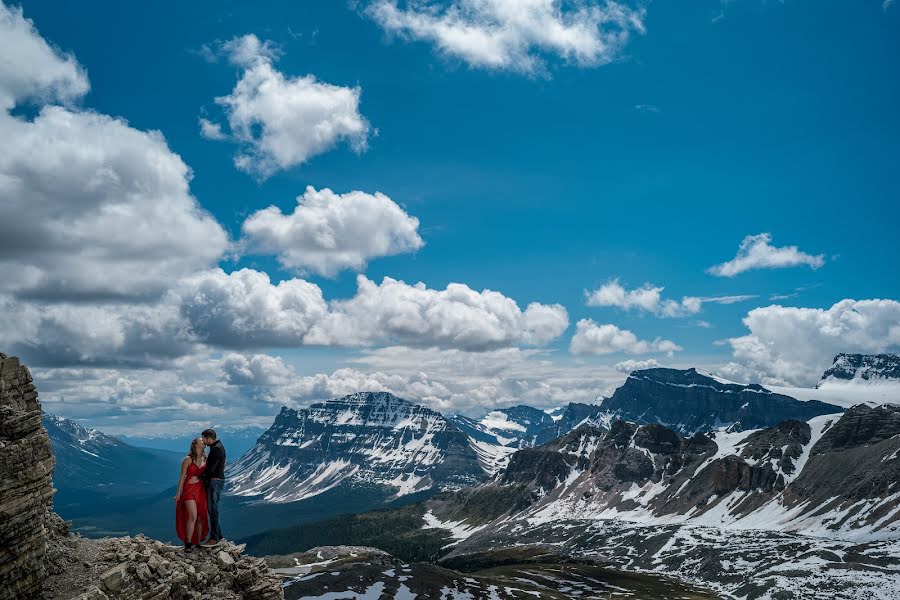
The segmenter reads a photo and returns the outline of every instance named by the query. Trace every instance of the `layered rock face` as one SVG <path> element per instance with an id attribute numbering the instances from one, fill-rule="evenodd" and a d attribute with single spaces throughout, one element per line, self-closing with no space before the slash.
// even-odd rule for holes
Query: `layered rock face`
<path id="1" fill-rule="evenodd" d="M 344 484 L 364 484 L 384 487 L 397 496 L 435 488 L 457 487 L 476 483 L 486 478 L 467 436 L 439 413 L 396 397 L 386 392 L 354 394 L 299 410 L 283 408 L 270 429 L 260 437 L 256 445 L 235 464 L 229 474 L 231 492 L 240 496 L 260 497 L 270 502 L 290 502 L 307 499 Z"/>
<path id="2" fill-rule="evenodd" d="M 832 366 L 825 371 L 817 387 L 828 381 L 841 382 L 848 382 L 853 381 L 868 382 L 887 381 L 900 382 L 900 355 L 894 354 L 884 354 L 870 355 L 841 353 L 835 356 Z"/>
<path id="3" fill-rule="evenodd" d="M 46 520 L 51 507 L 53 488 L 51 480 L 55 463 L 47 433 L 41 426 L 41 411 L 35 387 L 28 369 L 16 358 L 0 353 L 0 600 L 38 598 L 45 573 L 43 561 L 48 539 Z"/>
<path id="4" fill-rule="evenodd" d="M 742 430 L 771 427 L 787 419 L 807 420 L 820 415 L 840 413 L 843 408 L 816 400 L 800 401 L 785 395 L 774 393 L 756 384 L 743 385 L 725 381 L 699 372 L 694 369 L 682 370 L 661 368 L 634 371 L 625 382 L 610 398 L 604 399 L 601 406 L 608 420 L 615 418 L 642 423 L 660 423 L 687 435 L 716 429 L 724 426 Z"/>

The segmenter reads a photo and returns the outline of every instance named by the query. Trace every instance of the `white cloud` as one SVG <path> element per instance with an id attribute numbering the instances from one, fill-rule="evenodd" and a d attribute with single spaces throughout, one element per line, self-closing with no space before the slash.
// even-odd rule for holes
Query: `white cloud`
<path id="1" fill-rule="evenodd" d="M 32 123 L 6 114 L 0 116 L 0 139 L 4 139 L 4 150 L 0 155 L 0 279 L 3 287 L 16 293 L 56 298 L 153 295 L 161 293 L 175 279 L 215 263 L 227 248 L 227 234 L 211 215 L 203 211 L 189 190 L 190 169 L 168 147 L 160 133 L 135 130 L 121 120 L 90 112 L 74 112 L 60 106 L 44 107 Z"/>
<path id="2" fill-rule="evenodd" d="M 301 279 L 291 279 L 272 284 L 268 274 L 250 269 L 242 269 L 228 274 L 219 268 L 185 279 L 173 293 L 190 330 L 202 341 L 213 346 L 242 348 L 246 347 L 285 346 L 303 346 L 305 337 L 314 325 L 324 318 L 328 311 L 321 289 L 314 284 Z"/>
<path id="3" fill-rule="evenodd" d="M 755 269 L 766 269 L 785 268 L 804 265 L 817 269 L 824 265 L 825 261 L 824 255 L 811 255 L 799 250 L 797 246 L 776 247 L 771 245 L 772 237 L 769 232 L 756 235 L 748 235 L 743 240 L 734 259 L 708 268 L 709 273 L 717 276 L 732 277 L 744 272 Z"/>
<path id="4" fill-rule="evenodd" d="M 334 346 L 351 347 L 396 344 L 415 346 L 482 350 L 522 344 L 545 345 L 563 333 L 569 322 L 563 306 L 532 303 L 523 312 L 511 298 L 490 290 L 476 292 L 464 284 L 452 283 L 444 290 L 428 289 L 423 282 L 413 285 L 385 277 L 380 285 L 361 275 L 357 277 L 358 290 L 352 298 L 326 301 L 319 286 L 301 279 L 288 279 L 273 285 L 266 273 L 243 269 L 229 274 L 217 269 L 185 279 L 173 293 L 190 332 L 200 341 L 216 347 L 247 348 L 309 346 Z"/>
<path id="5" fill-rule="evenodd" d="M 636 309 L 653 313 L 661 317 L 680 317 L 695 314 L 701 310 L 702 302 L 700 298 L 694 297 L 683 297 L 681 301 L 677 301 L 669 299 L 663 300 L 661 296 L 664 288 L 647 283 L 640 287 L 632 290 L 627 290 L 619 284 L 618 280 L 611 280 L 590 293 L 586 292 L 588 306 L 607 307 L 617 307 L 627 310 Z"/>
<path id="6" fill-rule="evenodd" d="M 784 384 L 813 385 L 830 365 L 834 356 L 839 352 L 874 353 L 897 350 L 900 345 L 900 302 L 892 300 L 857 300 L 845 299 L 826 309 L 786 307 L 775 305 L 751 310 L 743 320 L 750 334 L 728 340 L 735 360 L 721 371 L 723 375 L 774 385 Z"/>
<path id="7" fill-rule="evenodd" d="M 21 7 L 9 7 L 0 2 L 0 110 L 4 111 L 12 108 L 20 101 L 29 99 L 41 102 L 66 101 L 79 98 L 88 92 L 89 85 L 86 73 L 72 56 L 63 54 L 53 48 L 40 36 L 31 20 L 24 18 Z"/>
<path id="8" fill-rule="evenodd" d="M 342 269 L 362 270 L 369 259 L 416 251 L 425 244 L 418 234 L 419 220 L 408 214 L 386 195 L 379 193 L 371 194 L 355 191 L 339 195 L 327 188 L 317 191 L 311 185 L 297 200 L 293 213 L 285 215 L 279 208 L 272 206 L 252 214 L 243 224 L 243 231 L 251 252 L 276 254 L 283 267 L 302 273 L 311 272 L 332 276 Z"/>
<path id="9" fill-rule="evenodd" d="M 450 283 L 445 290 L 429 290 L 423 282 L 412 286 L 386 276 L 380 285 L 359 274 L 357 278 L 358 290 L 352 299 L 332 301 L 328 316 L 314 327 L 306 339 L 308 343 L 331 345 L 395 344 L 481 350 L 519 344 L 544 345 L 561 335 L 568 326 L 568 314 L 563 306 L 532 303 L 523 312 L 513 300 L 493 290 L 475 291 L 464 284 Z"/>
<path id="10" fill-rule="evenodd" d="M 166 366 L 172 359 L 195 351 L 196 346 L 174 307 L 164 304 L 101 303 L 58 303 L 44 304 L 20 301 L 8 296 L 0 295 L 0 347 L 27 358 L 30 364 L 45 366 L 83 365 Z"/>
<path id="11" fill-rule="evenodd" d="M 18 10 L 0 5 L 0 99 L 0 139 L 4 140 L 0 160 L 0 292 L 59 300 L 158 295 L 176 278 L 215 263 L 227 247 L 227 234 L 199 205 L 189 191 L 190 169 L 168 147 L 160 132 L 135 130 L 122 119 L 53 105 L 43 106 L 32 121 L 9 113 L 17 99 L 70 100 L 88 91 L 87 77 L 72 56 L 63 57 L 50 48 Z"/>
<path id="12" fill-rule="evenodd" d="M 630 373 L 636 370 L 640 370 L 652 368 L 656 368 L 660 366 L 656 359 L 639 360 L 629 359 L 614 365 L 615 370 L 624 373 Z"/>
<path id="13" fill-rule="evenodd" d="M 238 385 L 273 386 L 290 384 L 296 377 L 294 369 L 284 363 L 280 357 L 275 357 L 265 354 L 255 354 L 249 355 L 234 353 L 229 353 L 222 358 L 221 366 L 225 379 L 229 384 Z"/>
<path id="14" fill-rule="evenodd" d="M 544 68 L 546 56 L 582 66 L 593 66 L 605 64 L 617 59 L 633 32 L 643 33 L 644 9 L 632 8 L 616 2 L 600 2 L 593 0 L 576 3 L 566 3 L 559 0 L 454 0 L 443 5 L 432 1 L 400 3 L 396 0 L 374 0 L 365 12 L 386 31 L 412 39 L 431 42 L 445 55 L 461 59 L 473 67 L 533 73 Z"/>
<path id="15" fill-rule="evenodd" d="M 233 63 L 243 69 L 242 76 L 230 94 L 215 99 L 226 111 L 232 137 L 243 144 L 243 149 L 234 157 L 237 168 L 261 177 L 304 163 L 314 156 L 328 151 L 343 141 L 348 142 L 354 150 L 360 152 L 366 149 L 371 126 L 359 111 L 361 91 L 360 87 L 343 87 L 320 82 L 313 76 L 287 77 L 273 67 L 278 54 L 269 42 L 262 42 L 253 34 L 233 39 L 223 47 Z M 222 132 L 221 127 L 211 123 L 204 127 L 201 121 L 201 127 L 215 135 Z"/>
<path id="16" fill-rule="evenodd" d="M 590 292 L 585 292 L 588 306 L 605 307 L 617 307 L 626 310 L 640 310 L 654 314 L 659 317 L 670 318 L 684 317 L 696 314 L 701 310 L 704 303 L 730 304 L 744 301 L 757 297 L 753 295 L 740 295 L 705 297 L 685 296 L 679 301 L 661 298 L 664 287 L 646 283 L 641 287 L 630 290 L 626 290 L 615 278 Z"/>
<path id="17" fill-rule="evenodd" d="M 576 331 L 570 343 L 570 351 L 574 354 L 608 354 L 620 352 L 631 354 L 642 354 L 656 352 L 662 352 L 671 356 L 674 352 L 682 350 L 680 346 L 669 340 L 657 338 L 652 341 L 641 340 L 631 331 L 622 329 L 612 324 L 598 324 L 590 319 L 580 319 L 576 326 Z"/>
<path id="18" fill-rule="evenodd" d="M 198 121 L 200 126 L 201 136 L 207 139 L 215 141 L 223 141 L 228 139 L 228 136 L 223 132 L 220 123 L 215 123 L 205 118 L 201 117 Z"/>

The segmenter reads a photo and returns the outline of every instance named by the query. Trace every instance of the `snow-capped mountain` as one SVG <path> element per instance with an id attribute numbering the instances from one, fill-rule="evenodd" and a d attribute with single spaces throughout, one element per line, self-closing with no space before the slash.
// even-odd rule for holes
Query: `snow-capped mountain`
<path id="1" fill-rule="evenodd" d="M 599 405 L 591 405 L 579 403 L 570 403 L 565 406 L 546 411 L 523 405 L 493 410 L 479 420 L 460 415 L 453 415 L 448 419 L 468 435 L 485 471 L 492 475 L 506 466 L 509 456 L 518 449 L 530 447 L 548 442 L 570 431 L 582 423 L 589 421 L 601 412 Z"/>
<path id="2" fill-rule="evenodd" d="M 53 479 L 54 486 L 60 491 L 56 499 L 57 505 L 64 505 L 72 494 L 86 491 L 100 493 L 106 496 L 129 495 L 158 492 L 177 483 L 180 471 L 179 464 L 187 449 L 182 453 L 136 448 L 115 437 L 93 429 L 83 427 L 73 420 L 45 413 L 43 417 L 43 423 L 48 432 L 57 464 Z"/>
<path id="3" fill-rule="evenodd" d="M 386 488 L 396 497 L 416 492 L 470 485 L 484 479 L 485 474 L 467 436 L 439 413 L 384 392 L 365 392 L 346 396 L 298 410 L 283 408 L 272 425 L 257 442 L 229 471 L 230 492 L 236 496 L 257 497 L 268 502 L 283 503 L 307 499 L 339 486 L 360 485 Z"/>
<path id="4" fill-rule="evenodd" d="M 801 401 L 786 395 L 775 393 L 757 384 L 739 384 L 692 369 L 683 370 L 664 368 L 652 368 L 632 372 L 623 385 L 618 388 L 611 397 L 603 399 L 600 405 L 602 412 L 599 422 L 607 425 L 617 418 L 642 424 L 661 423 L 685 435 L 725 428 L 740 430 L 770 427 L 788 419 L 806 420 L 816 416 L 841 412 L 842 407 L 816 400 Z"/>
<path id="5" fill-rule="evenodd" d="M 553 547 L 575 556 L 595 556 L 599 547 L 603 556 L 642 571 L 664 564 L 668 571 L 714 586 L 736 597 L 804 599 L 812 588 L 827 597 L 849 598 L 858 596 L 833 594 L 835 590 L 855 589 L 873 592 L 872 598 L 894 598 L 887 590 L 900 590 L 900 439 L 900 405 L 858 406 L 842 414 L 820 415 L 807 421 L 787 420 L 768 428 L 685 437 L 662 425 L 615 421 L 608 431 L 587 424 L 553 442 L 513 453 L 507 468 L 488 483 L 431 499 L 423 505 L 423 527 L 446 529 L 457 541 L 449 556 L 463 561 L 489 549 L 518 548 L 532 544 Z M 755 573 L 766 573 L 766 579 L 753 587 Z M 871 574 L 866 564 L 886 566 Z"/>
<path id="6" fill-rule="evenodd" d="M 835 356 L 832 366 L 824 372 L 822 378 L 816 387 L 832 384 L 855 383 L 889 383 L 900 384 L 900 355 L 894 354 L 882 354 L 870 355 L 841 353 Z"/>
<path id="7" fill-rule="evenodd" d="M 465 521 L 465 509 L 479 493 L 493 497 L 491 519 L 513 515 L 536 523 L 559 518 L 620 519 L 648 523 L 692 522 L 697 524 L 783 530 L 828 537 L 865 538 L 900 537 L 900 405 L 872 407 L 860 405 L 842 414 L 821 415 L 808 421 L 788 420 L 769 428 L 686 437 L 662 425 L 615 421 L 609 431 L 587 425 L 545 445 L 516 452 L 503 472 L 490 482 L 463 492 L 462 512 L 444 509 L 441 520 Z"/>

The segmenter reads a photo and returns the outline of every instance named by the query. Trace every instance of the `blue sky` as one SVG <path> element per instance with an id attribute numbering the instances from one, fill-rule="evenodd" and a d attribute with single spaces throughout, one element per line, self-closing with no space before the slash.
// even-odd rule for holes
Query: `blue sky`
<path id="1" fill-rule="evenodd" d="M 8 118 L 27 122 L 48 104 L 123 118 L 134 131 L 160 131 L 165 143 L 190 169 L 189 193 L 227 233 L 230 247 L 171 274 L 172 287 L 193 268 L 252 269 L 278 281 L 300 279 L 319 287 L 326 301 L 354 297 L 360 272 L 377 285 L 386 277 L 440 291 L 453 283 L 497 291 L 524 311 L 530 303 L 564 307 L 567 327 L 535 345 L 517 333 L 485 350 L 425 336 L 347 343 L 211 343 L 209 335 L 182 352 L 142 349 L 143 362 L 117 363 L 128 351 L 121 344 L 73 353 L 32 339 L 60 324 L 59 319 L 0 337 L 38 371 L 46 364 L 45 403 L 71 398 L 54 409 L 120 431 L 126 422 L 155 423 L 159 405 L 182 406 L 186 422 L 202 421 L 204 405 L 221 421 L 270 416 L 281 402 L 302 404 L 346 388 L 336 385 L 289 391 L 292 376 L 337 378 L 334 371 L 350 367 L 358 378 L 378 371 L 377 383 L 445 410 L 478 412 L 524 399 L 546 406 L 570 399 L 590 400 L 622 379 L 625 359 L 677 366 L 701 365 L 737 379 L 809 386 L 835 351 L 892 351 L 900 342 L 897 224 L 900 220 L 900 116 L 900 7 L 874 1 L 735 1 L 622 3 L 637 24 L 600 20 L 599 28 L 628 31 L 628 38 L 585 58 L 536 40 L 533 30 L 520 29 L 505 64 L 486 64 L 484 46 L 443 46 L 412 6 L 383 1 L 420 28 L 392 26 L 367 2 L 291 2 L 194 4 L 93 2 L 89 11 L 79 4 L 28 0 L 20 6 L 40 37 L 85 70 L 91 91 L 48 100 L 39 94 L 19 94 Z M 247 218 L 272 204 L 288 216 L 307 187 L 385 195 L 409 219 L 417 219 L 418 250 L 375 252 L 360 264 L 325 274 L 309 268 L 289 268 L 241 231 Z M 260 151 L 234 131 L 236 107 L 217 103 L 262 63 L 287 81 L 304 76 L 360 96 L 348 114 L 370 127 L 363 135 L 337 136 L 324 150 L 266 172 L 235 168 L 235 155 Z M 99 311 L 122 327 L 134 305 L 156 306 L 146 291 L 112 301 L 89 279 L 78 298 L 12 286 L 0 291 L 18 311 Z M 656 303 L 587 306 L 586 294 L 616 280 L 624 293 L 646 285 L 662 289 Z M 762 263 L 732 276 L 715 276 L 708 269 L 734 258 L 743 239 L 764 234 Z M 572 341 L 582 318 L 634 334 L 621 343 L 591 338 L 574 353 Z M 248 376 L 216 381 L 227 353 L 277 360 Z M 423 363 L 416 352 L 468 353 L 455 370 L 438 355 L 426 392 L 412 384 Z M 231 41 L 252 34 L 268 46 L 249 63 L 237 61 Z M 594 23 L 571 5 L 529 0 L 529 6 L 550 6 L 562 23 Z M 508 374 L 465 384 L 468 360 L 492 365 Z M 663 301 L 752 295 L 734 303 L 681 304 L 664 316 Z M 467 24 L 495 34 L 505 13 L 469 14 Z M 0 275 L 31 264 L 0 242 Z M 220 124 L 229 140 L 212 140 L 200 134 L 199 117 Z M 0 46 L 26 74 L 45 65 Z M 515 392 L 520 372 L 533 372 L 532 395 Z M 430 3 L 449 24 L 457 2 Z M 210 384 L 204 391 L 174 393 L 196 377 Z M 538 394 L 543 367 L 558 391 Z M 85 249 L 102 248 L 106 237 L 79 237 Z M 151 231 L 168 227 L 164 221 L 130 221 Z M 780 268 L 758 268 L 782 248 Z M 85 270 L 104 271 L 85 250 Z M 681 349 L 669 353 L 653 340 L 669 340 Z M 246 134 L 258 140 L 262 125 L 256 120 Z M 78 336 L 58 342 L 66 348 L 79 347 Z M 610 42 L 595 30 L 582 35 Z M 93 339 L 89 325 L 76 333 Z"/>

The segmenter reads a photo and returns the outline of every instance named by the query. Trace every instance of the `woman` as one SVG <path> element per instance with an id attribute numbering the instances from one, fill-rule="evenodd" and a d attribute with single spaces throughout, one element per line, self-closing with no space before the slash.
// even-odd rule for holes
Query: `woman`
<path id="1" fill-rule="evenodd" d="M 198 545 L 204 540 L 208 532 L 207 503 L 206 490 L 202 481 L 193 485 L 189 481 L 191 477 L 199 477 L 204 470 L 206 465 L 205 444 L 201 438 L 197 438 L 192 441 L 189 453 L 182 461 L 180 478 L 176 495 L 174 499 L 176 503 L 176 529 L 178 537 L 184 542 L 185 550 L 190 550 L 193 546 Z"/>

